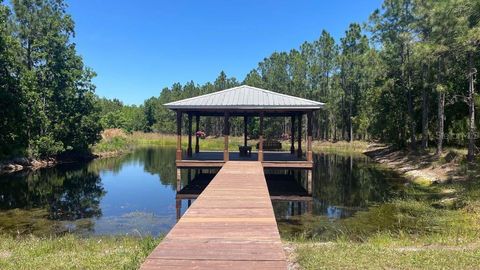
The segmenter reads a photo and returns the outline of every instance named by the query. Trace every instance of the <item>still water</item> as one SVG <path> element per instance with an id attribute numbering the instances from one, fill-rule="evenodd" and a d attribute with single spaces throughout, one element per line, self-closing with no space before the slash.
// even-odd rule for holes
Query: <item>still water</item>
<path id="1" fill-rule="evenodd" d="M 69 233 L 84 235 L 159 235 L 168 232 L 175 223 L 178 215 L 183 214 L 192 201 L 184 200 L 176 200 L 176 185 L 175 148 L 143 148 L 123 156 L 100 159 L 84 164 L 66 164 L 33 172 L 23 172 L 0 176 L 0 233 L 45 235 Z M 313 187 L 313 199 L 306 201 L 273 201 L 274 210 L 282 234 L 299 233 L 308 228 L 320 218 L 327 220 L 345 219 L 370 206 L 384 202 L 395 196 L 402 187 L 402 180 L 390 171 L 383 170 L 365 156 L 350 156 L 330 154 L 315 154 L 315 165 Z M 305 174 L 300 172 L 266 171 L 271 175 L 268 188 L 277 193 L 290 192 L 284 188 L 275 189 L 275 180 L 279 174 L 290 177 L 300 192 L 305 185 Z M 188 185 L 187 173 L 183 173 L 182 185 Z"/>

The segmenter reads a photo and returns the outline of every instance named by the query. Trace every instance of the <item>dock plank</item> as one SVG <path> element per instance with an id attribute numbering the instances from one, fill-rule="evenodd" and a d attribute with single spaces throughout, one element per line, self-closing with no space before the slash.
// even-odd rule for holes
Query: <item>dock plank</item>
<path id="1" fill-rule="evenodd" d="M 229 161 L 224 164 L 222 168 L 189 208 L 184 215 L 143 263 L 140 269 L 282 269 L 286 269 L 286 259 L 277 226 L 261 162 Z"/>

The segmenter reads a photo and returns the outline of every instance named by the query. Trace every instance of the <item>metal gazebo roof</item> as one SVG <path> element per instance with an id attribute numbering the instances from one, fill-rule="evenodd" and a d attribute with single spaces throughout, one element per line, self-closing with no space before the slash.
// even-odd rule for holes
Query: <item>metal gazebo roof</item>
<path id="1" fill-rule="evenodd" d="M 165 104 L 166 107 L 173 110 L 210 110 L 214 109 L 221 110 L 292 110 L 298 111 L 307 110 L 317 110 L 324 107 L 324 103 L 279 93 L 246 85 L 235 87 L 212 93 L 185 99 Z"/>

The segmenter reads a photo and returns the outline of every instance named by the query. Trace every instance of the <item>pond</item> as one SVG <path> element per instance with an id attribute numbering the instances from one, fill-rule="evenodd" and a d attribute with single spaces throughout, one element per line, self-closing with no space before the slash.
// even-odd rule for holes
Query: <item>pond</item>
<path id="1" fill-rule="evenodd" d="M 0 232 L 14 234 L 54 235 L 68 233 L 75 233 L 81 235 L 160 235 L 168 232 L 176 222 L 177 216 L 183 214 L 192 200 L 176 200 L 176 189 L 175 148 L 140 148 L 131 153 L 121 156 L 94 160 L 88 163 L 64 164 L 31 172 L 21 172 L 13 174 L 0 175 Z M 313 198 L 308 201 L 273 201 L 274 209 L 281 233 L 285 235 L 300 233 L 319 220 L 311 217 L 320 217 L 326 221 L 346 218 L 371 205 L 385 202 L 395 195 L 402 186 L 402 180 L 392 172 L 382 169 L 368 158 L 362 155 L 350 156 L 330 154 L 314 154 L 315 164 L 313 187 Z M 265 171 L 270 174 L 286 173 L 301 186 L 305 181 L 305 174 L 294 172 Z M 183 186 L 189 181 L 183 177 Z"/>

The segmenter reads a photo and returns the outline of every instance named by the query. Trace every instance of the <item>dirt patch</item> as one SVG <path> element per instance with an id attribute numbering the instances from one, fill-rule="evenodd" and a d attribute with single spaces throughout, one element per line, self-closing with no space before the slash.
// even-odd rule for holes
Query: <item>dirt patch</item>
<path id="1" fill-rule="evenodd" d="M 297 245 L 304 245 L 306 245 L 304 244 L 290 243 L 283 243 L 284 251 L 287 258 L 287 269 L 290 270 L 298 270 L 302 269 L 300 265 L 297 261 L 297 255 L 296 251 Z M 314 243 L 310 243 L 306 244 L 307 245 L 314 247 L 327 247 L 335 245 L 335 243 L 331 242 L 312 242 Z"/>
<path id="2" fill-rule="evenodd" d="M 451 152 L 446 153 L 444 156 L 439 157 L 431 153 L 423 152 L 412 152 L 405 150 L 398 150 L 391 146 L 373 145 L 363 153 L 377 162 L 385 165 L 391 169 L 398 172 L 411 181 L 425 182 L 429 183 L 450 181 L 453 180 L 463 180 L 465 176 L 459 173 L 459 155 Z M 439 162 L 443 159 L 443 163 Z"/>
<path id="3" fill-rule="evenodd" d="M 294 244 L 290 243 L 284 243 L 284 251 L 287 258 L 287 269 L 290 270 L 297 270 L 301 269 L 301 268 L 297 261 L 296 250 L 296 248 Z"/>
<path id="4" fill-rule="evenodd" d="M 0 251 L 0 259 L 6 259 L 11 257 L 12 256 L 12 252 L 8 251 Z"/>
<path id="5" fill-rule="evenodd" d="M 101 134 L 102 139 L 108 139 L 106 140 L 116 137 L 121 137 L 126 138 L 127 136 L 127 134 L 121 129 L 106 129 L 102 131 Z"/>

